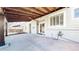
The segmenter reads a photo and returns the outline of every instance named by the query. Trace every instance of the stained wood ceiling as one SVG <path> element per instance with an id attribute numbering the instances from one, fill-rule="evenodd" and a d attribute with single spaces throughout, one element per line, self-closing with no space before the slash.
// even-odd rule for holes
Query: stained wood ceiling
<path id="1" fill-rule="evenodd" d="M 4 14 L 9 22 L 13 22 L 22 21 L 30 21 L 35 19 L 41 17 L 50 13 L 58 10 L 63 8 L 65 7 L 4 7 L 2 8 L 4 12 Z"/>

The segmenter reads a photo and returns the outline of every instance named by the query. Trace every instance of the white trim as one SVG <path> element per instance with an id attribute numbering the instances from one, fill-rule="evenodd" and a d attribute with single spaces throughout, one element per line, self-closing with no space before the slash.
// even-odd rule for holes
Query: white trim
<path id="1" fill-rule="evenodd" d="M 75 17 L 75 9 L 79 8 L 77 7 L 73 8 L 72 8 L 71 12 L 72 18 L 78 20 L 79 18 L 79 17 Z"/>
<path id="2" fill-rule="evenodd" d="M 54 16 L 56 19 L 56 16 L 59 16 L 59 25 L 53 25 L 53 24 L 49 26 L 59 27 L 63 27 L 65 22 L 65 18 L 64 17 L 65 17 L 64 12 L 62 12 L 60 13 L 49 17 L 51 18 L 52 17 L 53 18 Z M 60 15 L 63 14 L 63 21 L 63 25 L 60 25 Z M 52 20 L 53 20 L 54 19 L 52 19 Z M 56 24 L 56 21 L 55 22 Z M 52 21 L 52 23 L 53 23 L 53 22 Z"/>

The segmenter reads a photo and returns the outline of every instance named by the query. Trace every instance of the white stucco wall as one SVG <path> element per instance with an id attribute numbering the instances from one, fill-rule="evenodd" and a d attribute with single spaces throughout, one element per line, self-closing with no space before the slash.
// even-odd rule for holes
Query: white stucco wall
<path id="1" fill-rule="evenodd" d="M 57 38 L 57 35 L 59 31 L 61 31 L 63 35 L 63 37 L 59 39 L 66 40 L 68 40 L 66 39 L 75 41 L 79 42 L 79 18 L 75 18 L 74 15 L 74 9 L 76 8 L 71 8 L 73 7 L 69 8 L 65 8 L 57 11 L 49 14 L 41 17 L 33 20 L 29 22 L 25 22 L 24 27 L 24 32 L 30 33 L 30 29 L 29 24 L 31 24 L 31 34 L 37 34 L 37 29 L 39 34 L 40 32 L 40 24 L 45 23 L 45 30 L 44 28 L 45 32 L 46 33 L 44 33 L 46 37 L 49 37 L 54 38 L 52 37 Z M 64 25 L 62 26 L 52 26 L 54 25 L 50 26 L 50 17 L 61 13 L 64 13 Z M 38 20 L 38 24 L 37 26 L 37 22 Z M 37 27 L 38 25 L 38 29 Z"/>
<path id="2" fill-rule="evenodd" d="M 31 34 L 36 34 L 37 32 L 37 21 L 33 20 L 31 22 L 30 20 L 31 28 Z"/>
<path id="3" fill-rule="evenodd" d="M 59 31 L 62 31 L 63 35 L 63 38 L 60 39 L 66 40 L 67 39 L 79 42 L 79 18 L 74 18 L 74 8 L 66 8 L 62 9 L 47 15 L 39 18 L 38 19 L 34 19 L 36 20 L 40 23 L 38 24 L 45 23 L 45 36 L 50 37 L 58 38 L 57 37 L 57 35 Z M 50 17 L 61 13 L 64 13 L 64 25 L 62 26 L 50 26 Z M 36 33 L 36 28 L 37 30 L 36 26 L 36 22 L 35 21 L 33 22 L 34 21 L 31 22 L 32 26 L 32 33 Z M 40 25 L 39 26 L 40 28 Z"/>
<path id="4" fill-rule="evenodd" d="M 46 36 L 53 37 L 57 38 L 57 35 L 59 31 L 62 31 L 63 35 L 63 38 L 60 39 L 63 39 L 64 38 L 75 41 L 79 42 L 79 19 L 77 18 L 78 19 L 74 18 L 73 14 L 74 16 L 73 11 L 74 13 L 74 8 L 68 8 L 58 11 L 57 12 L 57 13 L 64 12 L 64 23 L 65 21 L 64 26 L 57 27 L 55 26 L 56 27 L 52 26 L 48 26 L 48 27 L 46 31 L 46 33 L 47 31 Z M 52 15 L 54 15 L 53 13 Z M 56 13 L 55 12 L 55 14 L 56 14 Z M 65 40 L 66 39 L 64 39 L 64 40 Z"/>
<path id="5" fill-rule="evenodd" d="M 26 22 L 25 25 L 25 32 L 28 33 L 29 33 L 29 26 L 30 22 Z"/>

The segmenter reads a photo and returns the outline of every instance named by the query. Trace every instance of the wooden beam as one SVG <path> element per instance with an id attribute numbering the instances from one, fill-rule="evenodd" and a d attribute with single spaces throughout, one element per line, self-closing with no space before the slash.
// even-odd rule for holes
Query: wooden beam
<path id="1" fill-rule="evenodd" d="M 18 13 L 12 12 L 6 12 L 3 14 L 10 14 L 14 15 L 25 16 L 34 18 L 37 17 L 37 16 L 25 14 Z"/>
<path id="2" fill-rule="evenodd" d="M 40 15 L 29 12 L 21 10 L 22 9 L 17 7 L 15 10 L 12 6 L 11 8 L 9 7 L 4 9 L 7 11 L 12 11 L 18 13 L 31 15 L 36 16 L 40 16 Z"/>
<path id="3" fill-rule="evenodd" d="M 40 11 L 35 8 L 37 7 L 28 7 L 28 9 L 33 11 L 42 15 L 45 14 L 41 11 L 40 13 Z"/>
<path id="4" fill-rule="evenodd" d="M 29 8 L 29 10 L 25 8 L 19 7 L 14 7 L 16 8 L 11 7 L 12 9 L 16 9 L 18 11 L 19 9 L 22 13 L 22 11 L 25 13 L 29 13 L 37 15 L 42 15 L 40 14 L 30 10 Z"/>
<path id="5" fill-rule="evenodd" d="M 30 19 L 24 20 L 19 19 L 17 20 L 16 18 L 12 18 L 12 20 L 9 19 L 11 18 L 7 18 L 8 20 L 8 22 L 25 22 L 32 21 Z"/>
<path id="6" fill-rule="evenodd" d="M 41 13 L 36 10 L 32 7 L 25 7 L 27 8 L 22 8 L 28 11 L 39 15 L 43 15 L 43 13 Z"/>
<path id="7" fill-rule="evenodd" d="M 41 11 L 45 14 L 49 12 L 44 8 L 42 7 L 36 7 L 37 9 Z"/>
<path id="8" fill-rule="evenodd" d="M 15 18 L 19 19 L 19 18 L 23 17 L 24 20 L 24 18 L 27 19 L 29 17 L 27 16 L 23 16 L 11 14 L 6 14 L 6 16 L 10 18 L 11 16 L 11 18 Z"/>
<path id="9" fill-rule="evenodd" d="M 8 21 L 23 21 L 34 20 L 31 18 L 30 20 L 30 18 L 26 16 L 22 16 L 13 14 L 5 14 L 6 17 Z"/>
<path id="10" fill-rule="evenodd" d="M 26 16 L 31 17 L 31 19 L 36 19 L 34 18 L 38 17 L 38 15 L 34 15 L 26 14 L 19 12 L 12 10 L 8 10 L 6 8 L 4 14 L 11 14 L 15 15 Z"/>
<path id="11" fill-rule="evenodd" d="M 50 10 L 46 7 L 42 7 L 48 12 L 50 12 Z"/>
<path id="12" fill-rule="evenodd" d="M 6 14 L 7 19 L 9 19 L 9 21 L 13 21 L 13 19 L 16 19 L 17 21 L 23 21 L 24 20 L 25 21 L 25 20 L 28 21 L 29 20 L 35 19 L 43 16 L 55 11 L 54 12 L 62 8 L 62 7 L 51 7 L 51 11 L 49 12 L 47 10 L 49 9 L 47 7 L 28 7 L 28 9 L 34 9 L 29 11 L 29 13 L 26 13 L 25 11 L 23 11 L 23 9 L 26 10 L 27 7 L 24 8 L 22 8 L 22 10 L 19 10 L 17 7 L 15 8 L 15 7 L 12 7 L 12 8 L 9 7 L 9 8 L 5 8 L 5 14 Z M 33 11 L 33 10 L 38 10 L 38 12 L 42 13 L 42 15 L 38 15 L 33 13 L 32 14 L 29 14 L 30 13 L 30 11 Z M 46 12 L 43 12 L 44 10 L 46 10 Z M 54 8 L 53 10 L 52 8 Z M 39 9 L 42 8 L 42 9 Z M 42 9 L 44 9 L 42 10 Z M 8 15 L 7 14 L 8 14 Z M 12 19 L 12 20 L 11 20 Z M 15 20 L 14 21 L 15 21 Z"/>
<path id="13" fill-rule="evenodd" d="M 39 9 L 39 7 L 31 7 L 33 8 L 39 12 L 44 14 L 43 15 L 45 14 L 45 12 Z M 40 8 L 41 8 L 42 7 L 40 7 Z"/>
<path id="14" fill-rule="evenodd" d="M 7 9 L 4 13 L 4 14 L 8 14 L 6 13 L 11 14 L 20 15 L 24 16 L 28 14 L 26 14 L 25 14 L 13 11 L 7 11 Z M 28 15 L 28 16 L 29 16 L 30 15 Z"/>
<path id="15" fill-rule="evenodd" d="M 25 21 L 26 23 L 27 21 L 31 21 L 31 19 L 27 18 L 26 19 L 24 18 L 24 19 L 21 17 L 21 18 L 18 18 L 16 17 L 15 19 L 14 17 L 7 17 L 8 20 L 8 22 L 22 22 Z M 22 20 L 23 19 L 23 20 Z"/>
<path id="16" fill-rule="evenodd" d="M 58 7 L 60 8 L 56 8 L 50 12 L 45 14 L 42 16 L 36 17 L 38 18 L 42 17 L 51 13 L 59 10 L 64 8 L 66 7 Z"/>

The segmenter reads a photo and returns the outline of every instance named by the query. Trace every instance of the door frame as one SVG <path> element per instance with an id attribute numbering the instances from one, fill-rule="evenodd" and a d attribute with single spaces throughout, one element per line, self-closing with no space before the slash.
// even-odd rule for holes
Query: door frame
<path id="1" fill-rule="evenodd" d="M 43 22 L 39 24 L 39 30 L 40 34 L 44 34 L 45 32 L 45 22 Z M 40 26 L 42 25 L 44 24 L 44 28 Z M 42 28 L 44 32 L 41 32 L 41 28 Z"/>
<path id="2" fill-rule="evenodd" d="M 29 25 L 29 33 L 31 33 L 31 22 Z"/>

